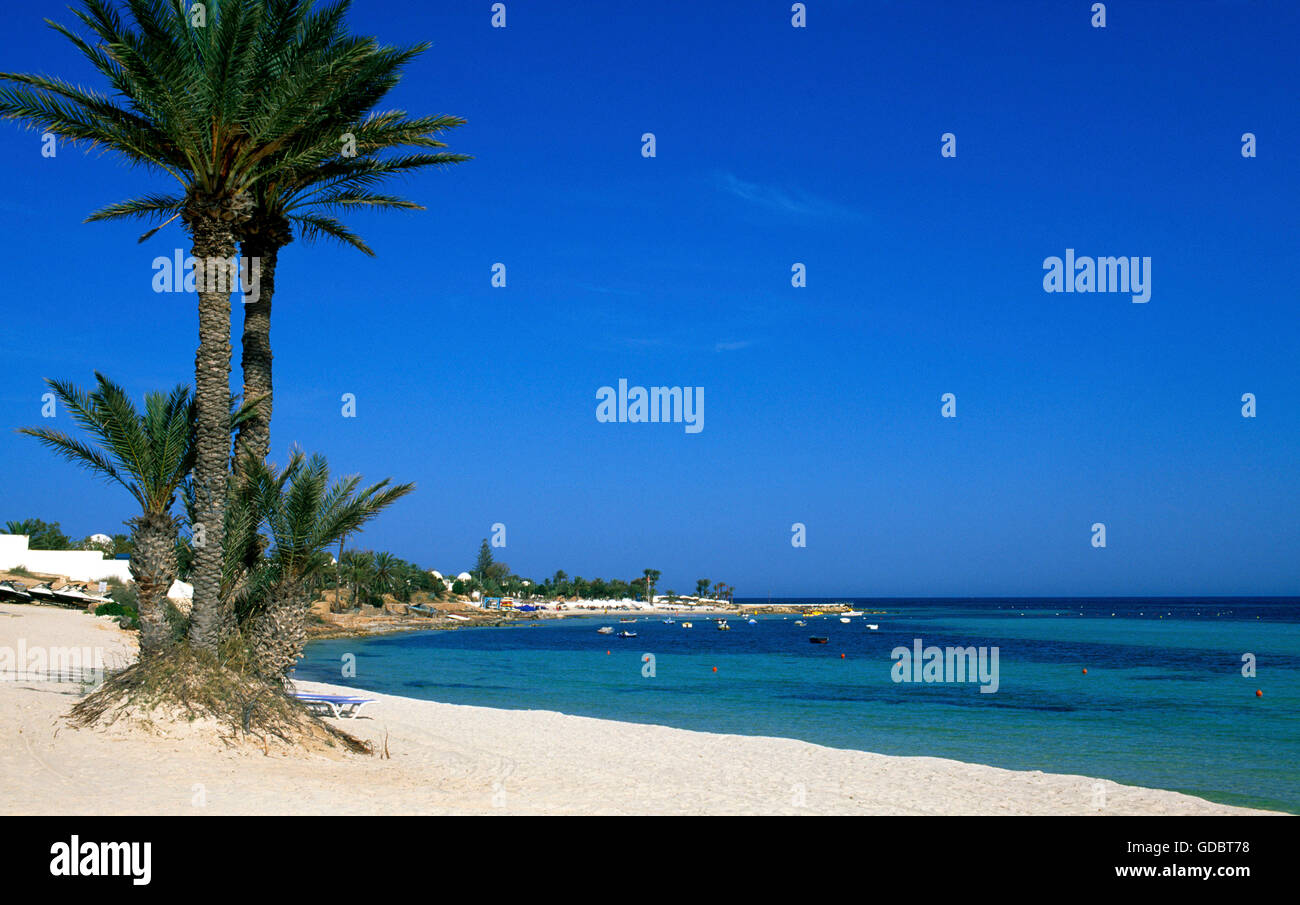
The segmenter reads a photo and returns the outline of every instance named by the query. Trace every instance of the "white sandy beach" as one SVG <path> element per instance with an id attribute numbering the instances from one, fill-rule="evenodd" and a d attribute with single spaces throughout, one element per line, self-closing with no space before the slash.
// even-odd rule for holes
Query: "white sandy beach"
<path id="1" fill-rule="evenodd" d="M 1096 807 L 1095 778 L 1013 771 L 929 757 L 899 757 L 833 749 L 789 739 L 718 735 L 535 711 L 512 711 L 444 704 L 376 694 L 359 719 L 339 721 L 339 726 L 388 750 L 390 757 L 263 754 L 255 749 L 220 749 L 206 739 L 70 729 L 61 719 L 80 694 L 76 685 L 0 680 L 0 812 L 8 814 L 778 814 L 1260 814 L 1173 792 L 1104 783 L 1105 807 Z M 109 665 L 128 661 L 132 640 L 109 620 L 53 607 L 0 604 L 0 648 L 100 646 Z M 303 682 L 301 690 L 353 695 L 354 690 Z"/>

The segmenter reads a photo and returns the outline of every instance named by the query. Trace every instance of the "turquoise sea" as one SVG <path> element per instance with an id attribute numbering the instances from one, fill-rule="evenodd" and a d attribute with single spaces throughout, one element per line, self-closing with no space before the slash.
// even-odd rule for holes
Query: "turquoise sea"
<path id="1" fill-rule="evenodd" d="M 794 616 L 758 616 L 757 625 L 732 617 L 726 633 L 701 616 L 690 630 L 651 616 L 623 625 L 616 615 L 527 622 L 508 627 L 414 632 L 375 638 L 313 642 L 296 672 L 299 678 L 451 703 L 542 710 L 715 732 L 792 737 L 830 746 L 901 755 L 936 756 L 1009 768 L 1084 774 L 1131 784 L 1177 790 L 1225 803 L 1300 812 L 1300 598 L 896 599 L 843 599 L 869 614 L 842 625 L 837 617 L 817 617 L 798 628 Z M 978 682 L 895 683 L 891 650 L 912 647 L 919 637 L 925 646 L 998 647 L 999 686 L 996 693 L 980 693 Z M 638 632 L 633 640 L 596 633 L 602 624 Z M 340 677 L 344 654 L 355 654 L 356 678 Z M 1254 654 L 1257 676 L 1243 677 L 1243 654 Z M 830 638 L 826 645 L 809 643 L 812 634 Z M 653 655 L 654 676 L 647 675 L 646 653 Z"/>

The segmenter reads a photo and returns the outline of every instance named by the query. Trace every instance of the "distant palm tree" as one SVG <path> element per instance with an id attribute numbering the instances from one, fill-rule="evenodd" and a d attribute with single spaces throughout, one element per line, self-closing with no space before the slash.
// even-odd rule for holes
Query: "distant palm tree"
<path id="1" fill-rule="evenodd" d="M 94 36 L 87 39 L 58 24 L 51 26 L 68 38 L 106 80 L 121 101 L 55 77 L 0 72 L 0 117 L 15 119 L 75 143 L 112 150 L 131 163 L 169 174 L 179 182 L 183 200 L 177 212 L 191 239 L 192 254 L 206 275 L 198 291 L 199 340 L 195 363 L 195 459 L 196 515 L 206 540 L 194 550 L 191 644 L 214 654 L 223 636 L 234 629 L 233 604 L 221 597 L 227 483 L 231 444 L 228 405 L 230 361 L 230 271 L 238 240 L 254 216 L 257 194 L 279 177 L 291 183 L 301 174 L 339 155 L 337 126 L 340 104 L 382 83 L 392 57 L 378 52 L 372 40 L 335 40 L 349 5 L 345 1 L 314 13 L 310 0 L 208 0 L 204 28 L 193 27 L 185 4 L 131 0 L 128 25 L 108 0 L 85 0 L 75 14 Z"/>
<path id="2" fill-rule="evenodd" d="M 374 579 L 374 555 L 371 551 L 349 550 L 340 557 L 338 566 L 340 575 L 349 589 L 352 606 L 360 606 L 371 597 Z"/>
<path id="3" fill-rule="evenodd" d="M 5 523 L 3 533 L 13 535 L 23 535 L 30 538 L 35 534 L 42 529 L 45 523 L 39 519 L 11 520 Z"/>
<path id="4" fill-rule="evenodd" d="M 646 569 L 643 572 L 646 588 L 646 601 L 653 603 L 655 586 L 661 574 L 658 570 Z"/>
<path id="5" fill-rule="evenodd" d="M 64 381 L 46 381 L 77 423 L 95 438 L 97 445 L 87 444 L 65 433 L 47 428 L 21 428 L 20 433 L 32 436 L 64 458 L 124 487 L 141 507 L 141 514 L 128 521 L 133 547 L 129 568 L 137 589 L 140 618 L 142 658 L 165 648 L 170 634 L 162 616 L 167 592 L 177 575 L 176 543 L 179 525 L 171 513 L 173 501 L 192 465 L 194 404 L 188 387 L 180 384 L 169 393 L 146 393 L 144 411 L 140 413 L 123 388 L 96 372 L 97 387 L 88 393 Z"/>
<path id="6" fill-rule="evenodd" d="M 388 552 L 379 552 L 374 555 L 373 562 L 373 573 L 374 589 L 379 596 L 396 592 L 399 583 L 404 583 L 405 579 L 402 569 L 402 563 L 399 558 Z"/>
<path id="7" fill-rule="evenodd" d="M 28 536 L 29 550 L 65 550 L 71 547 L 73 541 L 63 533 L 58 522 L 47 523 L 39 519 L 26 519 L 18 521 L 10 521 L 6 523 L 3 533 Z"/>

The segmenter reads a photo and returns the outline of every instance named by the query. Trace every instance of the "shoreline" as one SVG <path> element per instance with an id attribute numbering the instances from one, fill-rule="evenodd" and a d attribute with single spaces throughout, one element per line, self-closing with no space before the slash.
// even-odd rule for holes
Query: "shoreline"
<path id="1" fill-rule="evenodd" d="M 70 730 L 62 718 L 79 696 L 76 685 L 0 680 L 0 811 L 9 814 L 720 814 L 1018 814 L 1029 815 L 1112 814 L 1262 815 L 1276 812 L 1225 805 L 1177 792 L 1126 785 L 1086 776 L 1011 770 L 932 757 L 907 757 L 828 747 L 788 738 L 720 734 L 534 710 L 510 710 L 435 702 L 307 681 L 295 682 L 300 689 L 373 698 L 356 720 L 329 720 L 333 725 L 374 744 L 377 756 L 264 751 L 258 746 L 224 747 L 182 725 L 159 726 L 157 732 Z M 110 665 L 133 656 L 134 638 L 107 618 L 56 608 L 0 603 L 0 647 L 96 646 Z"/>
<path id="2" fill-rule="evenodd" d="M 529 612 L 485 610 L 466 604 L 462 606 L 448 606 L 438 615 L 417 615 L 384 613 L 366 614 L 313 612 L 315 619 L 308 622 L 308 641 L 379 637 L 416 631 L 436 631 L 472 628 L 496 628 L 534 621 L 548 621 L 569 618 L 611 617 L 620 618 L 632 615 L 643 617 L 673 616 L 685 619 L 735 616 L 742 608 L 699 607 L 688 611 L 659 607 L 639 609 L 610 607 L 593 609 L 579 608 L 565 611 L 543 610 Z M 467 617 L 468 622 L 450 618 L 448 614 Z M 784 610 L 769 610 L 773 614 L 785 613 Z"/>
<path id="3" fill-rule="evenodd" d="M 614 810 L 589 809 L 576 800 L 561 809 L 534 809 L 536 772 L 520 770 L 526 758 L 506 758 L 494 773 L 493 790 L 507 800 L 478 813 L 565 814 L 689 814 L 939 816 L 999 815 L 1022 816 L 1292 816 L 1285 812 L 1223 804 L 1186 793 L 1125 784 L 1099 777 L 1031 770 L 1016 770 L 925 755 L 886 755 L 858 749 L 837 748 L 787 737 L 718 733 L 541 710 L 518 710 L 446 703 L 306 680 L 293 683 L 300 691 L 369 698 L 376 702 L 363 709 L 377 725 L 372 740 L 382 745 L 387 730 L 377 708 L 389 707 L 399 722 L 460 724 L 461 731 L 481 742 L 503 743 L 507 734 L 525 733 L 567 749 L 576 744 L 585 751 L 592 736 L 620 737 L 617 751 L 601 745 L 602 773 L 618 773 L 618 797 L 634 797 L 637 803 Z M 646 780 L 646 773 L 659 777 L 680 770 L 695 777 L 691 784 L 665 790 Z M 586 789 L 594 780 L 581 762 L 571 785 Z M 562 761 L 552 777 L 573 765 L 560 750 L 533 758 Z M 331 724 L 355 733 L 367 721 L 330 720 Z M 660 752 L 661 762 L 646 763 L 647 751 Z M 628 772 L 619 774 L 618 762 L 625 762 Z M 1106 804 L 1097 807 L 1099 792 Z"/>

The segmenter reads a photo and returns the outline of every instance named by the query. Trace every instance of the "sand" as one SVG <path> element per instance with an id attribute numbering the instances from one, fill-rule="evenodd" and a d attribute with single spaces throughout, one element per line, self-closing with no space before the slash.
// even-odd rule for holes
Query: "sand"
<path id="1" fill-rule="evenodd" d="M 1088 777 L 1013 771 L 929 757 L 900 757 L 834 749 L 788 739 L 721 735 L 535 711 L 514 711 L 444 704 L 376 694 L 359 719 L 337 721 L 338 726 L 375 743 L 377 756 L 263 753 L 253 748 L 224 749 L 199 736 L 166 737 L 68 728 L 62 718 L 81 693 L 75 684 L 0 680 L 0 813 L 11 814 L 732 814 L 1258 814 L 1264 812 L 1219 805 L 1179 793 L 1121 785 Z M 50 607 L 0 603 L 0 649 L 45 645 L 100 646 L 107 664 L 128 662 L 134 642 L 109 619 Z M 354 695 L 355 690 L 302 681 L 301 690 Z"/>

